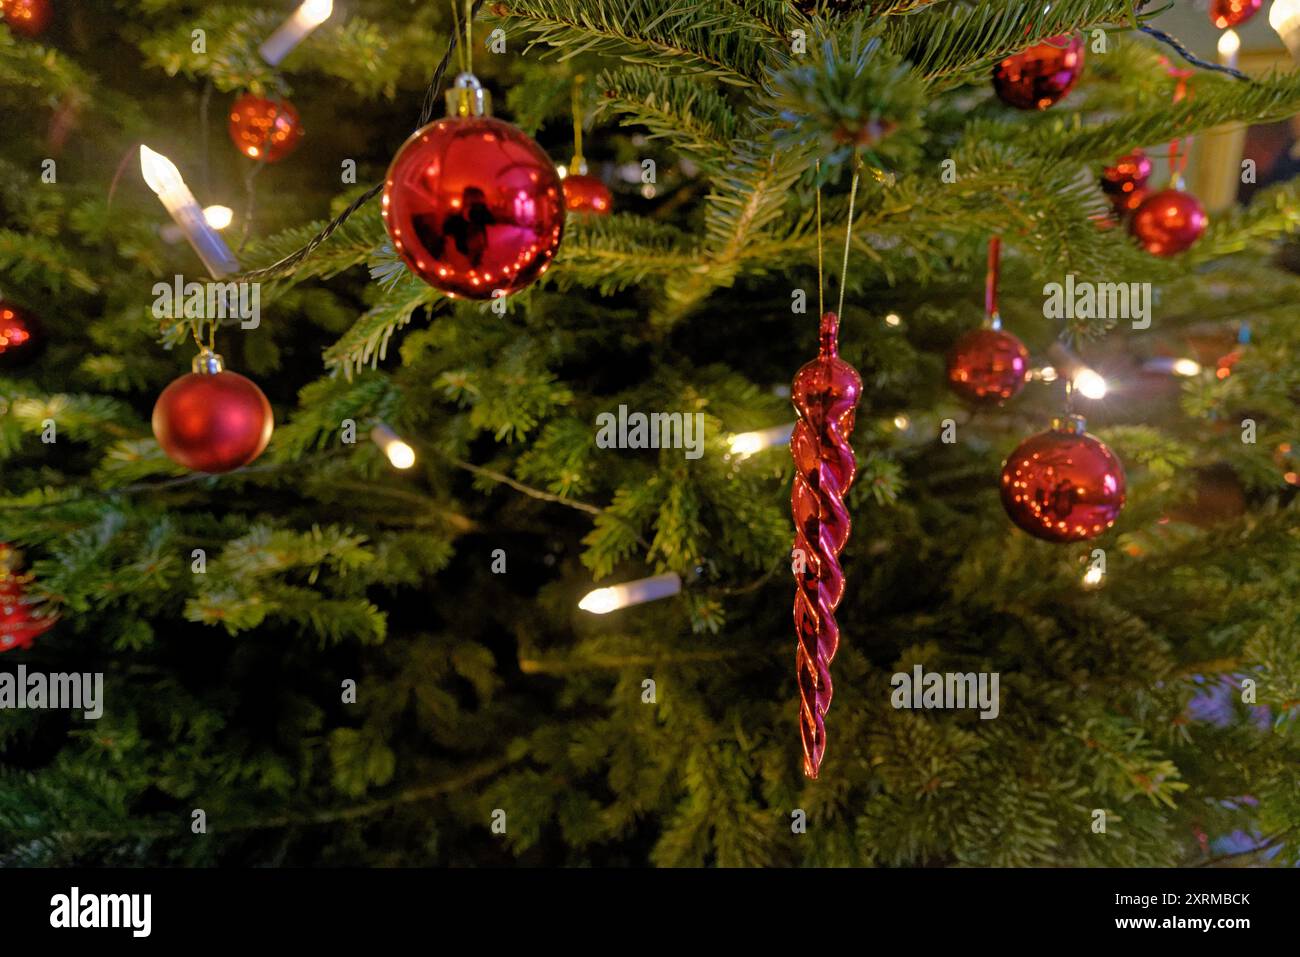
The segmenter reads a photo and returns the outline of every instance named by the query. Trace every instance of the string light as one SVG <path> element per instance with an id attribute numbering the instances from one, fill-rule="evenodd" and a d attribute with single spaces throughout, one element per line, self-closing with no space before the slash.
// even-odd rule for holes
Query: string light
<path id="1" fill-rule="evenodd" d="M 1095 564 L 1089 567 L 1082 578 L 1082 586 L 1089 590 L 1099 588 L 1103 581 L 1105 574 L 1099 565 Z"/>
<path id="2" fill-rule="evenodd" d="M 729 440 L 730 451 L 732 455 L 742 459 L 766 449 L 782 445 L 788 445 L 795 426 L 794 422 L 762 430 L 735 434 Z"/>
<path id="3" fill-rule="evenodd" d="M 1228 29 L 1220 37 L 1217 47 L 1221 66 L 1236 69 L 1241 42 L 1237 33 L 1232 29 Z"/>
<path id="4" fill-rule="evenodd" d="M 218 231 L 226 229 L 233 220 L 233 209 L 220 205 L 214 205 L 203 208 L 203 216 L 209 226 Z M 184 233 L 175 222 L 164 224 L 159 231 L 160 237 L 169 244 L 175 244 L 184 239 Z"/>
<path id="5" fill-rule="evenodd" d="M 142 144 L 140 150 L 142 175 L 150 189 L 157 195 L 177 226 L 196 252 L 213 278 L 220 278 L 238 271 L 239 265 L 232 252 L 206 218 L 203 211 L 184 182 L 178 169 L 169 159 Z"/>
<path id="6" fill-rule="evenodd" d="M 333 0 L 305 0 L 291 16 L 259 47 L 259 53 L 268 64 L 276 66 L 307 36 L 331 16 L 333 9 Z"/>
<path id="7" fill-rule="evenodd" d="M 1077 392 L 1086 398 L 1094 400 L 1100 400 L 1106 396 L 1108 389 L 1106 381 L 1101 375 L 1091 368 L 1084 366 L 1075 372 L 1072 380 L 1074 388 Z"/>
<path id="8" fill-rule="evenodd" d="M 371 440 L 385 453 L 393 467 L 402 470 L 409 469 L 415 464 L 416 456 L 413 448 L 399 437 L 389 426 L 382 422 L 375 424 L 370 433 Z"/>
<path id="9" fill-rule="evenodd" d="M 902 321 L 901 317 L 895 313 L 891 313 L 886 315 L 884 320 L 886 324 L 892 327 L 896 327 L 900 325 Z"/>
<path id="10" fill-rule="evenodd" d="M 1293 58 L 1300 59 L 1300 0 L 1274 0 L 1269 15 L 1270 26 L 1276 31 L 1285 43 Z"/>
<path id="11" fill-rule="evenodd" d="M 601 615 L 626 607 L 677 595 L 681 592 L 682 582 L 677 573 L 667 573 L 617 585 L 598 588 L 588 593 L 579 603 L 579 608 L 590 613 Z"/>

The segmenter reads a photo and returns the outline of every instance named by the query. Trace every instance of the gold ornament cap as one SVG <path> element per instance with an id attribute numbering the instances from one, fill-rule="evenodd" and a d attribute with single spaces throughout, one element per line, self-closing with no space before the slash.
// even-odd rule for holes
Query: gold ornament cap
<path id="1" fill-rule="evenodd" d="M 457 76 L 452 86 L 446 93 L 447 115 L 457 117 L 491 116 L 491 100 L 490 91 L 486 90 L 476 76 L 468 72 L 464 72 Z"/>
<path id="2" fill-rule="evenodd" d="M 214 375 L 224 371 L 224 364 L 222 356 L 205 348 L 192 360 L 192 372 L 196 374 Z"/>
<path id="3" fill-rule="evenodd" d="M 1052 429 L 1055 431 L 1083 435 L 1086 431 L 1086 420 L 1084 416 L 1072 413 L 1053 418 Z"/>

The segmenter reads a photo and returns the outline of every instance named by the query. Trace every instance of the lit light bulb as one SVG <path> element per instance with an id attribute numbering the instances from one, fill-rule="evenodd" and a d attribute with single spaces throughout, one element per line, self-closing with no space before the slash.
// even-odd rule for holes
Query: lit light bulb
<path id="1" fill-rule="evenodd" d="M 894 417 L 893 423 L 898 430 L 905 430 L 909 427 L 910 423 L 909 417 L 903 414 L 901 414 Z"/>
<path id="2" fill-rule="evenodd" d="M 1269 23 L 1284 41 L 1293 57 L 1300 59 L 1300 0 L 1274 0 L 1269 15 Z"/>
<path id="3" fill-rule="evenodd" d="M 1220 37 L 1217 47 L 1219 55 L 1220 64 L 1234 69 L 1237 64 L 1238 54 L 1241 44 L 1240 38 L 1234 29 L 1227 29 Z"/>
<path id="4" fill-rule="evenodd" d="M 564 165 L 558 165 L 556 169 L 558 176 L 562 179 L 567 178 L 568 172 L 568 168 Z"/>
<path id="5" fill-rule="evenodd" d="M 331 16 L 333 9 L 333 0 L 305 0 L 291 16 L 259 47 L 259 52 L 264 60 L 272 66 L 278 65 L 302 40 Z"/>
<path id="6" fill-rule="evenodd" d="M 591 591 L 580 600 L 579 608 L 590 613 L 602 615 L 626 607 L 672 596 L 680 593 L 682 586 L 681 577 L 675 573 L 667 573 L 612 586 L 603 587 Z"/>
<path id="7" fill-rule="evenodd" d="M 333 0 L 304 0 L 299 9 L 305 21 L 317 27 L 331 16 L 333 8 Z"/>
<path id="8" fill-rule="evenodd" d="M 1057 370 L 1052 366 L 1048 365 L 1041 368 L 1037 373 L 1038 378 L 1045 383 L 1051 383 L 1056 381 L 1058 377 Z"/>
<path id="9" fill-rule="evenodd" d="M 1075 390 L 1088 399 L 1099 400 L 1105 397 L 1107 393 L 1107 384 L 1104 378 L 1094 370 L 1084 367 L 1076 372 L 1073 378 L 1073 385 Z"/>
<path id="10" fill-rule="evenodd" d="M 142 144 L 140 150 L 142 176 L 150 189 L 158 196 L 186 189 L 177 167 L 166 157 Z"/>
<path id="11" fill-rule="evenodd" d="M 1188 358 L 1177 358 L 1172 365 L 1172 370 L 1174 374 L 1188 377 L 1198 375 L 1201 371 L 1201 366 L 1196 360 Z"/>
<path id="12" fill-rule="evenodd" d="M 768 448 L 788 444 L 794 428 L 794 423 L 783 425 L 757 431 L 734 434 L 729 441 L 730 454 L 742 459 Z"/>
<path id="13" fill-rule="evenodd" d="M 228 227 L 233 220 L 233 209 L 220 205 L 204 207 L 204 217 L 210 226 L 217 230 L 222 230 Z"/>
<path id="14" fill-rule="evenodd" d="M 1104 578 L 1104 573 L 1099 565 L 1094 565 L 1089 567 L 1082 579 L 1082 584 L 1085 589 L 1092 589 L 1100 586 Z"/>
<path id="15" fill-rule="evenodd" d="M 886 324 L 892 327 L 896 327 L 900 325 L 902 321 L 901 317 L 895 313 L 891 313 L 886 315 L 884 320 Z"/>
<path id="16" fill-rule="evenodd" d="M 416 456 L 412 447 L 401 439 L 390 427 L 383 423 L 378 423 L 372 429 L 370 434 L 372 440 L 385 454 L 393 467 L 402 470 L 409 469 L 415 464 Z"/>

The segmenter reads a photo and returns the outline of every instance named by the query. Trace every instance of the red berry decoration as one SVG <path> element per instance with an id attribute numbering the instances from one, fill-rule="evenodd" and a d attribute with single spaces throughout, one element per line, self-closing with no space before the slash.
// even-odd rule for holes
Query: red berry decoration
<path id="1" fill-rule="evenodd" d="M 174 380 L 160 395 L 153 410 L 152 427 L 161 448 L 171 459 L 193 471 L 208 473 L 224 473 L 251 463 L 265 450 L 273 431 L 273 413 L 267 398 L 256 384 L 239 374 L 224 370 L 221 357 L 206 350 L 194 359 L 193 372 Z"/>
<path id="2" fill-rule="evenodd" d="M 50 22 L 52 15 L 50 0 L 0 0 L 0 14 L 12 31 L 30 38 L 38 35 L 44 31 Z"/>
<path id="3" fill-rule="evenodd" d="M 228 130 L 232 141 L 240 152 L 252 159 L 272 163 L 281 161 L 297 148 L 304 134 L 297 110 L 287 101 L 267 99 L 247 93 L 240 96 L 231 107 Z"/>
<path id="4" fill-rule="evenodd" d="M 1153 165 L 1146 153 L 1138 148 L 1121 157 L 1114 165 L 1104 168 L 1101 183 L 1102 190 L 1109 198 L 1116 212 L 1122 215 L 1134 211 L 1148 195 L 1146 185 L 1152 173 Z"/>
<path id="5" fill-rule="evenodd" d="M 40 325 L 36 318 L 13 304 L 0 300 L 0 369 L 13 369 L 26 364 L 35 358 L 43 344 L 44 338 Z"/>
<path id="6" fill-rule="evenodd" d="M 32 579 L 31 574 L 23 575 L 18 574 L 19 557 L 16 551 L 6 543 L 0 543 L 0 652 L 30 648 L 34 638 L 49 630 L 55 623 L 55 617 L 39 618 L 33 616 L 31 604 L 25 597 L 25 589 Z"/>
<path id="7" fill-rule="evenodd" d="M 1124 505 L 1126 489 L 1124 470 L 1117 457 L 1099 440 L 1088 433 L 1082 416 L 1069 416 L 1054 421 L 1053 427 L 1024 441 L 1007 459 L 1001 471 L 1001 500 L 1008 515 L 1022 530 L 1043 540 L 1060 543 L 1091 539 L 1112 526 Z"/>
<path id="8" fill-rule="evenodd" d="M 452 114 L 417 131 L 398 151 L 388 171 L 383 193 L 382 216 L 396 251 L 416 276 L 452 297 L 486 299 L 524 289 L 547 270 L 560 244 L 566 214 L 563 187 L 553 163 L 536 142 L 514 126 L 487 115 L 487 97 L 476 79 L 464 73 L 447 95 Z"/>
<path id="9" fill-rule="evenodd" d="M 996 328 L 981 328 L 968 332 L 960 337 L 950 351 L 947 360 L 947 379 L 953 391 L 966 400 L 982 404 L 1000 403 L 1018 394 L 1025 384 L 1029 370 L 1029 352 L 1016 336 Z"/>
<path id="10" fill-rule="evenodd" d="M 1173 188 L 1168 188 L 1149 195 L 1135 210 L 1130 225 L 1130 231 L 1147 251 L 1156 256 L 1168 257 L 1189 249 L 1205 231 L 1209 219 L 1199 201 L 1189 193 Z"/>
<path id="11" fill-rule="evenodd" d="M 598 215 L 609 215 L 612 207 L 612 194 L 608 187 L 597 176 L 580 173 L 567 176 L 563 181 L 563 189 L 566 209 L 571 212 L 580 213 L 590 213 Z"/>
<path id="12" fill-rule="evenodd" d="M 1263 0 L 1211 0 L 1209 11 L 1210 18 L 1215 27 L 1221 30 L 1239 26 L 1249 20 L 1261 9 Z"/>
<path id="13" fill-rule="evenodd" d="M 1078 81 L 1084 65 L 1084 45 L 1082 39 L 1068 35 L 1061 35 L 1030 47 L 1001 61 L 994 69 L 993 78 L 996 93 L 1007 105 L 1026 110 L 1045 110 L 1066 96 Z"/>

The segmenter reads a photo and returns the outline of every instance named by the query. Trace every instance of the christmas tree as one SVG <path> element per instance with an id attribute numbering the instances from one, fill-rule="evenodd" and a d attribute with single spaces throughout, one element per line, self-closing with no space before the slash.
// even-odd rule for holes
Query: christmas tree
<path id="1" fill-rule="evenodd" d="M 1202 171 L 1254 189 L 1247 202 L 1209 203 L 1180 175 L 1195 144 L 1300 113 L 1300 74 L 1244 71 L 1188 48 L 1157 4 L 1122 0 L 590 0 L 251 2 L 5 0 L 0 39 L 0 299 L 8 311 L 0 360 L 0 540 L 17 551 L 4 597 L 23 640 L 0 655 L 4 673 L 102 675 L 101 715 L 4 699 L 0 715 L 0 861 L 11 864 L 821 865 L 1188 865 L 1218 860 L 1297 862 L 1300 663 L 1298 276 L 1286 240 L 1300 222 L 1300 185 L 1257 182 L 1252 157 L 1202 158 Z M 823 313 L 838 314 L 838 366 L 831 367 Z M 1012 452 L 1060 419 L 1045 451 Z"/>

